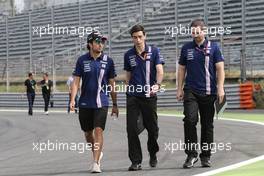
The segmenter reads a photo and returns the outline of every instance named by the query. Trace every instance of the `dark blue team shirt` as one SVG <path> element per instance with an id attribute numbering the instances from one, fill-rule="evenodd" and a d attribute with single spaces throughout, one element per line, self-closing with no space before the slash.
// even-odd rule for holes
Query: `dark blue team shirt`
<path id="1" fill-rule="evenodd" d="M 115 68 L 113 60 L 109 57 L 107 55 L 107 61 L 104 61 L 103 58 L 104 54 L 102 54 L 98 59 L 94 60 L 89 53 L 88 53 L 79 57 L 76 64 L 75 72 L 75 76 L 81 77 L 82 81 L 81 91 L 81 95 L 79 101 L 79 107 L 84 108 L 97 108 L 104 107 L 109 105 L 109 98 L 107 88 L 108 82 L 109 84 L 109 79 L 113 79 L 116 75 Z M 104 70 L 104 73 L 105 74 L 100 74 L 101 70 Z M 101 90 L 99 87 L 100 83 L 101 85 Z M 102 75 L 102 80 L 100 77 L 100 75 Z"/>
<path id="2" fill-rule="evenodd" d="M 142 87 L 146 85 L 146 61 L 141 58 L 137 52 L 135 47 L 133 47 L 125 53 L 124 58 L 124 70 L 131 72 L 131 78 L 129 82 L 129 87 L 135 87 L 134 91 L 132 88 L 127 90 L 127 94 L 134 96 L 145 97 L 146 97 L 146 91 L 141 91 L 140 86 L 142 86 Z M 156 69 L 156 65 L 160 64 L 164 64 L 164 60 L 160 53 L 159 49 L 155 46 L 151 46 L 150 69 L 150 86 L 153 86 L 156 82 L 156 73 L 157 73 Z M 149 46 L 145 44 L 145 53 L 148 53 Z"/>
<path id="3" fill-rule="evenodd" d="M 208 54 L 209 56 L 209 67 L 206 67 L 205 58 L 206 52 L 205 54 L 205 49 L 207 46 L 208 40 L 205 40 L 203 44 L 199 47 L 194 41 L 187 43 L 182 47 L 181 54 L 179 61 L 179 64 L 182 65 L 186 66 L 187 74 L 185 82 L 185 89 L 191 89 L 196 92 L 200 94 L 209 94 L 216 95 L 217 93 L 217 89 L 216 68 L 216 63 L 225 61 L 224 60 L 223 56 L 217 44 L 217 43 L 210 41 L 211 42 L 211 46 L 210 48 L 208 47 L 210 54 Z M 208 68 L 209 72 L 206 72 L 206 68 Z M 206 81 L 207 77 L 211 81 Z"/>

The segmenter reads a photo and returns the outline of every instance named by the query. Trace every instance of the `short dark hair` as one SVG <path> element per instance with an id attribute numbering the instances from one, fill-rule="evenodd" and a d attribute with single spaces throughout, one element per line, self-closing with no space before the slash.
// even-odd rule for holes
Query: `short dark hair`
<path id="1" fill-rule="evenodd" d="M 87 43 L 87 48 L 90 52 L 90 48 L 89 43 L 91 42 Z"/>
<path id="2" fill-rule="evenodd" d="M 134 25 L 130 30 L 130 35 L 132 36 L 133 33 L 137 32 L 142 31 L 145 36 L 145 31 L 143 26 L 138 24 L 136 25 Z"/>
<path id="3" fill-rule="evenodd" d="M 196 27 L 201 26 L 199 27 L 204 28 L 206 25 L 203 19 L 196 19 L 192 21 L 190 26 L 192 27 Z"/>
<path id="4" fill-rule="evenodd" d="M 31 72 L 30 72 L 28 73 L 28 77 L 30 77 L 34 74 Z"/>
<path id="5" fill-rule="evenodd" d="M 48 72 L 45 72 L 44 75 L 48 77 Z"/>

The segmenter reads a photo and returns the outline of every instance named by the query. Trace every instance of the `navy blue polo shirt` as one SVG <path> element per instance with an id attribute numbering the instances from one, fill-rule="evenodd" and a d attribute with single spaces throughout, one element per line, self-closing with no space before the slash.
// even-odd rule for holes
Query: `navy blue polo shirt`
<path id="1" fill-rule="evenodd" d="M 148 85 L 151 87 L 152 86 L 156 83 L 156 65 L 160 64 L 164 64 L 164 60 L 160 53 L 159 49 L 157 47 L 153 46 L 145 45 L 145 50 L 142 56 L 138 54 L 135 47 L 132 48 L 125 53 L 124 58 L 124 70 L 131 72 L 131 78 L 129 81 L 129 85 L 126 93 L 133 96 L 146 97 L 147 90 L 146 87 L 147 83 L 146 72 L 147 71 L 146 66 L 147 59 L 143 59 L 144 55 L 150 54 L 149 55 L 150 66 L 149 73 L 150 73 Z M 150 53 L 149 48 L 151 48 L 151 52 Z"/>
<path id="2" fill-rule="evenodd" d="M 115 68 L 113 60 L 109 57 L 103 54 L 99 57 L 96 59 L 92 58 L 90 54 L 88 53 L 79 57 L 76 64 L 75 72 L 75 76 L 81 77 L 82 81 L 81 91 L 81 95 L 79 101 L 79 107 L 84 108 L 99 108 L 110 105 L 109 104 L 109 95 L 108 97 L 109 92 L 106 90 L 109 90 L 107 86 L 109 82 L 109 79 L 113 79 L 116 75 Z"/>
<path id="3" fill-rule="evenodd" d="M 180 59 L 178 64 L 186 66 L 187 74 L 185 82 L 185 89 L 190 89 L 200 94 L 207 95 L 217 95 L 217 89 L 216 68 L 216 63 L 225 61 L 217 44 L 217 43 L 210 41 L 210 46 L 208 46 L 208 40 L 205 40 L 203 44 L 200 46 L 197 45 L 194 40 L 191 42 L 187 43 L 182 47 Z"/>

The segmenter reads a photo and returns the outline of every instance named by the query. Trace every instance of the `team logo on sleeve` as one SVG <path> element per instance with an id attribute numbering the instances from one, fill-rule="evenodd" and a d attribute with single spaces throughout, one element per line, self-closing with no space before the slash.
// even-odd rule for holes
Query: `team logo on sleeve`
<path id="1" fill-rule="evenodd" d="M 162 56 L 159 50 L 158 53 L 161 63 L 162 62 L 164 62 L 164 59 L 163 54 Z"/>
<path id="2" fill-rule="evenodd" d="M 108 61 L 100 61 L 101 65 L 101 68 L 104 69 L 106 68 L 107 62 Z"/>

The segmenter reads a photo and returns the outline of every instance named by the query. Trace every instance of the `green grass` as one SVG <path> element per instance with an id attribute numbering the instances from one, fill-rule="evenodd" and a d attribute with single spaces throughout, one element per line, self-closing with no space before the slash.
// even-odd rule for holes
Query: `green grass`
<path id="1" fill-rule="evenodd" d="M 232 170 L 217 174 L 214 176 L 260 176 L 264 175 L 264 160 L 260 160 L 262 161 L 259 161 L 255 163 L 248 165 L 240 167 L 236 169 Z"/>
<path id="2" fill-rule="evenodd" d="M 226 112 L 225 114 L 224 112 L 223 118 L 238 119 L 243 120 L 247 120 L 259 122 L 264 122 L 264 115 L 262 114 L 247 113 L 236 113 Z"/>
<path id="3" fill-rule="evenodd" d="M 9 88 L 9 92 L 12 93 L 21 93 L 25 92 L 25 87 L 22 83 L 21 85 L 10 85 Z M 56 86 L 58 92 L 67 92 L 68 90 L 67 85 L 65 84 L 58 84 L 57 87 Z M 0 85 L 0 91 L 1 93 L 5 93 L 6 91 L 6 86 L 4 85 Z M 40 91 L 40 87 L 38 85 L 38 91 Z"/>
<path id="4" fill-rule="evenodd" d="M 16 92 L 20 93 L 25 92 L 25 86 L 22 84 L 21 86 L 15 85 L 10 85 L 9 88 L 9 92 Z M 0 91 L 1 93 L 5 93 L 6 91 L 6 85 L 0 85 Z"/>
<path id="5" fill-rule="evenodd" d="M 170 81 L 163 81 L 162 85 L 164 85 L 163 88 L 168 89 L 172 89 L 172 88 L 176 89 L 176 82 Z"/>
<path id="6" fill-rule="evenodd" d="M 160 114 L 164 114 L 177 115 L 182 115 L 183 111 L 170 109 L 162 108 L 163 109 L 158 108 L 157 112 Z"/>
<path id="7" fill-rule="evenodd" d="M 223 117 L 224 118 L 233 119 L 237 119 L 253 121 L 260 122 L 264 122 L 264 115 L 262 114 L 249 113 L 251 112 L 247 110 L 245 110 L 245 113 L 239 112 L 240 113 L 224 112 Z M 183 115 L 183 112 L 179 110 L 167 109 L 158 109 L 158 113 L 163 114 L 179 115 Z"/>

